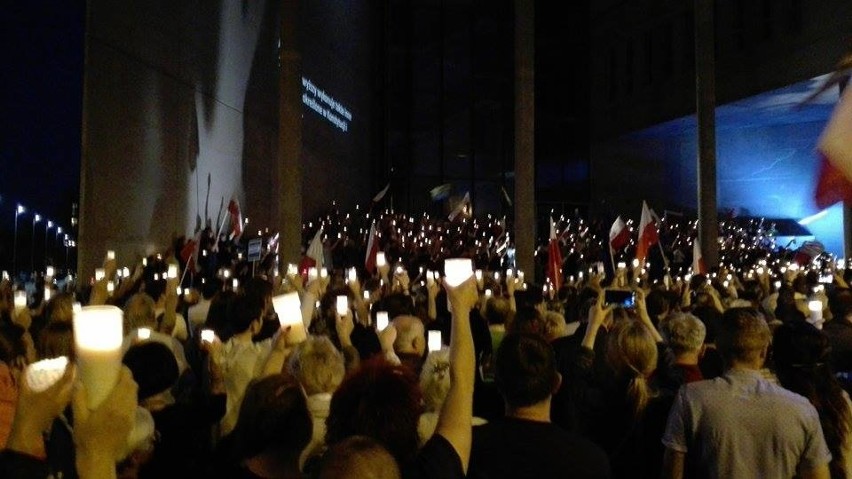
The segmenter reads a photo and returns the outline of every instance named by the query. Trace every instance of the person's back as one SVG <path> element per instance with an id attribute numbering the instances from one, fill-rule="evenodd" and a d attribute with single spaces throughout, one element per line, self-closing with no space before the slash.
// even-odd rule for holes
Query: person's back
<path id="1" fill-rule="evenodd" d="M 684 470 L 692 472 L 689 476 L 716 478 L 757 477 L 828 477 L 828 463 L 831 457 L 824 439 L 817 412 L 807 399 L 768 381 L 760 372 L 768 348 L 770 333 L 765 321 L 754 310 L 739 308 L 726 311 L 720 326 L 718 344 L 719 350 L 731 367 L 722 377 L 685 385 L 679 392 L 671 411 L 663 441 L 667 449 L 664 468 L 672 477 L 680 477 Z"/>
<path id="2" fill-rule="evenodd" d="M 496 381 L 506 405 L 507 417 L 474 428 L 469 478 L 529 478 L 570 476 L 577 478 L 610 477 L 609 462 L 603 450 L 586 439 L 564 430 L 550 422 L 550 404 L 553 392 L 559 388 L 561 379 L 556 370 L 553 350 L 543 338 L 528 334 L 511 334 L 506 336 L 498 349 L 496 363 Z"/>

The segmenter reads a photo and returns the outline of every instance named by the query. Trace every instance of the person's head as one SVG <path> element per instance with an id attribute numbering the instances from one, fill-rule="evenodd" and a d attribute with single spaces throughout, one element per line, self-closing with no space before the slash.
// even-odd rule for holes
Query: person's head
<path id="1" fill-rule="evenodd" d="M 200 287 L 200 290 L 203 298 L 207 300 L 211 300 L 222 287 L 222 281 L 216 277 L 206 277 Z"/>
<path id="2" fill-rule="evenodd" d="M 239 334 L 249 331 L 254 335 L 260 331 L 262 324 L 262 314 L 265 306 L 262 299 L 255 296 L 239 295 L 231 302 L 230 311 L 230 323 L 232 330 L 235 334 Z"/>
<path id="3" fill-rule="evenodd" d="M 46 303 L 44 314 L 48 322 L 72 322 L 73 318 L 73 312 L 74 296 L 70 293 L 64 292 L 53 295 L 50 300 Z"/>
<path id="4" fill-rule="evenodd" d="M 561 379 L 556 369 L 555 354 L 549 343 L 539 335 L 526 333 L 513 333 L 505 336 L 498 349 L 496 359 L 496 372 L 495 381 L 509 409 L 516 409 L 536 405 L 550 398 L 553 393 L 558 389 Z"/>
<path id="5" fill-rule="evenodd" d="M 238 419 L 233 433 L 236 455 L 240 461 L 262 455 L 273 454 L 293 470 L 298 470 L 298 462 L 301 451 L 310 443 L 313 432 L 312 420 L 305 396 L 299 384 L 286 376 L 279 374 L 255 380 L 249 384 L 239 411 Z"/>
<path id="6" fill-rule="evenodd" d="M 396 316 L 392 321 L 393 326 L 397 329 L 397 336 L 394 345 L 394 351 L 398 353 L 408 353 L 422 355 L 425 353 L 426 346 L 425 335 L 425 329 L 423 323 L 418 317 L 409 315 Z"/>
<path id="7" fill-rule="evenodd" d="M 548 311 L 544 314 L 543 327 L 543 334 L 546 339 L 551 342 L 558 338 L 566 336 L 568 333 L 565 317 L 561 314 L 554 311 Z"/>
<path id="8" fill-rule="evenodd" d="M 406 463 L 414 457 L 418 449 L 418 439 L 417 428 L 419 417 L 423 410 L 421 392 L 415 375 L 409 368 L 402 366 L 393 366 L 380 358 L 363 362 L 361 367 L 348 376 L 333 394 L 328 417 L 326 421 L 326 443 L 333 445 L 351 436 L 362 435 L 371 437 L 387 448 L 398 462 Z"/>
<path id="9" fill-rule="evenodd" d="M 301 343 L 289 359 L 288 367 L 290 372 L 299 382 L 305 390 L 306 395 L 324 393 L 333 393 L 343 380 L 345 373 L 344 359 L 342 353 L 335 348 L 330 339 L 324 336 L 310 336 L 307 340 Z"/>
<path id="10" fill-rule="evenodd" d="M 54 321 L 48 323 L 41 331 L 36 345 L 39 358 L 44 359 L 66 356 L 70 360 L 74 360 L 73 330 L 72 323 L 64 321 Z"/>
<path id="11" fill-rule="evenodd" d="M 244 293 L 246 296 L 254 298 L 254 300 L 264 305 L 262 313 L 266 313 L 271 307 L 271 303 L 273 292 L 273 285 L 268 281 L 259 277 L 254 277 L 245 282 L 244 287 Z"/>
<path id="12" fill-rule="evenodd" d="M 706 328 L 703 322 L 693 315 L 682 313 L 672 315 L 667 319 L 664 331 L 669 346 L 675 356 L 681 356 L 687 354 L 697 354 L 702 350 L 706 333 Z"/>
<path id="13" fill-rule="evenodd" d="M 166 290 L 167 282 L 164 277 L 166 270 L 156 272 L 159 276 L 156 280 L 152 277 L 146 279 L 144 285 L 144 292 L 147 294 L 157 302 L 164 296 Z"/>
<path id="14" fill-rule="evenodd" d="M 421 370 L 420 377 L 420 386 L 423 394 L 425 409 L 428 412 L 436 412 L 440 411 L 449 390 L 450 385 L 449 368 L 449 349 L 443 348 L 437 351 L 433 351 L 429 353 Z"/>
<path id="15" fill-rule="evenodd" d="M 655 289 L 648 293 L 645 299 L 648 313 L 650 317 L 655 324 L 669 312 L 669 301 L 664 290 Z"/>
<path id="16" fill-rule="evenodd" d="M 508 326 L 507 332 L 521 334 L 536 334 L 544 337 L 544 332 L 545 326 L 542 312 L 538 308 L 530 305 L 518 306 L 517 311 L 512 321 Z"/>
<path id="17" fill-rule="evenodd" d="M 509 301 L 507 299 L 500 297 L 493 297 L 488 300 L 486 304 L 484 316 L 489 325 L 500 324 L 506 324 L 510 311 Z"/>
<path id="18" fill-rule="evenodd" d="M 375 439 L 365 436 L 352 436 L 332 446 L 325 454 L 319 467 L 318 479 L 398 479 L 402 478 L 399 466 L 392 455 Z"/>
<path id="19" fill-rule="evenodd" d="M 165 392 L 171 389 L 177 381 L 179 374 L 178 366 L 173 352 L 164 344 L 154 341 L 147 341 L 131 346 L 124 355 L 122 362 L 129 368 L 138 387 L 138 399 L 141 405 L 147 399 Z"/>
<path id="20" fill-rule="evenodd" d="M 658 354 L 655 340 L 648 329 L 642 322 L 635 320 L 629 320 L 616 323 L 615 327 L 608 337 L 606 352 L 607 361 L 618 377 L 627 382 L 627 395 L 635 416 L 641 415 L 648 403 L 652 394 L 647 379 L 656 367 Z"/>
<path id="21" fill-rule="evenodd" d="M 124 307 L 124 328 L 125 334 L 129 333 L 131 330 L 139 328 L 149 328 L 156 329 L 155 301 L 145 293 L 137 293 L 129 298 Z"/>
<path id="22" fill-rule="evenodd" d="M 732 308 L 725 312 L 720 323 L 716 342 L 718 351 L 729 366 L 739 365 L 755 369 L 761 368 L 766 357 L 767 350 L 770 340 L 770 330 L 764 318 L 754 308 Z"/>

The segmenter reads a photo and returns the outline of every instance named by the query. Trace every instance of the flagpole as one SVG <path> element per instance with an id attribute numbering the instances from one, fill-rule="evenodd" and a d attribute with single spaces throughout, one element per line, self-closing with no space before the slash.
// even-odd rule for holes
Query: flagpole
<path id="1" fill-rule="evenodd" d="M 614 256 L 614 252 L 611 246 L 608 245 L 608 249 L 610 253 L 610 260 L 613 273 L 613 280 L 615 277 L 616 270 L 615 267 Z"/>
<path id="2" fill-rule="evenodd" d="M 220 226 L 215 238 L 215 244 L 218 250 L 219 237 L 224 227 L 225 222 L 224 221 L 225 215 L 227 215 L 228 214 L 227 209 L 225 213 L 224 212 L 221 219 L 220 220 Z"/>
<path id="3" fill-rule="evenodd" d="M 661 254 L 664 264 L 664 267 L 667 271 L 669 268 L 669 263 L 667 258 L 662 247 L 662 242 L 658 239 L 657 243 L 660 250 Z"/>

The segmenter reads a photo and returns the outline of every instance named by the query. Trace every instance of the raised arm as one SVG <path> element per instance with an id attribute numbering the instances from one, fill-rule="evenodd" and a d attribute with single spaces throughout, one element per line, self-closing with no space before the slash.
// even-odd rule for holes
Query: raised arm
<path id="1" fill-rule="evenodd" d="M 467 472 L 471 449 L 472 435 L 473 394 L 475 367 L 474 348 L 470 322 L 470 311 L 477 305 L 478 295 L 475 279 L 472 277 L 457 287 L 445 285 L 452 309 L 452 329 L 450 349 L 450 388 L 440 413 L 435 433 L 445 438 L 454 448 L 460 457 L 463 469 Z"/>

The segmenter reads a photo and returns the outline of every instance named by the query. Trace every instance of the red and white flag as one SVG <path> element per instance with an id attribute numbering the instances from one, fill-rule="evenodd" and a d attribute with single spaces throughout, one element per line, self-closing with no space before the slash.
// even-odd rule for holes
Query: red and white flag
<path id="1" fill-rule="evenodd" d="M 696 237 L 693 242 L 693 253 L 692 270 L 693 274 L 697 275 L 699 274 L 706 275 L 707 271 L 706 265 L 703 258 L 700 242 L 699 238 Z"/>
<path id="2" fill-rule="evenodd" d="M 820 172 L 815 194 L 816 203 L 818 207 L 825 208 L 839 201 L 852 202 L 852 88 L 847 88 L 844 92 L 820 138 L 817 147 L 820 159 Z"/>
<path id="3" fill-rule="evenodd" d="M 323 268 L 323 262 L 324 254 L 322 240 L 323 229 L 321 227 L 313 238 L 299 266 L 299 271 L 303 276 L 307 275 L 309 268 L 314 267 L 318 269 Z"/>
<path id="4" fill-rule="evenodd" d="M 192 273 L 197 272 L 196 264 L 201 232 L 199 231 L 194 237 L 187 240 L 181 249 L 180 254 L 180 258 L 186 264 L 186 269 Z"/>
<path id="5" fill-rule="evenodd" d="M 228 205 L 228 211 L 230 216 L 231 234 L 230 236 L 235 239 L 241 237 L 243 230 L 243 219 L 239 203 L 236 198 L 232 198 Z"/>
<path id="6" fill-rule="evenodd" d="M 556 231 L 555 224 L 551 218 L 550 225 L 549 248 L 548 254 L 547 275 L 550 281 L 553 286 L 554 290 L 559 291 L 562 285 L 562 264 L 563 262 L 561 253 L 560 244 Z"/>
<path id="7" fill-rule="evenodd" d="M 376 266 L 376 255 L 378 251 L 378 239 L 376 233 L 376 227 L 374 222 L 371 226 L 368 238 L 365 260 L 365 269 L 371 274 L 375 272 Z"/>
<path id="8" fill-rule="evenodd" d="M 654 216 L 644 200 L 642 210 L 639 228 L 639 236 L 636 251 L 636 257 L 640 265 L 644 265 L 650 248 L 659 241 L 658 234 L 653 216 Z"/>
<path id="9" fill-rule="evenodd" d="M 625 247 L 628 243 L 630 239 L 630 232 L 625 223 L 620 216 L 618 216 L 611 227 L 609 234 L 609 246 L 612 251 L 617 251 Z"/>

